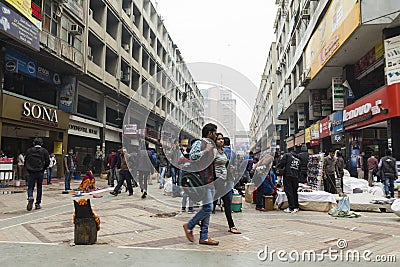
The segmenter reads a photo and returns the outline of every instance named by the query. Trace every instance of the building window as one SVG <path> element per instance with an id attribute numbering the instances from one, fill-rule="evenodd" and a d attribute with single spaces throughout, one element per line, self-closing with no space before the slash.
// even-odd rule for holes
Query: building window
<path id="1" fill-rule="evenodd" d="M 44 5 L 44 13 L 43 22 L 42 26 L 43 30 L 49 32 L 52 36 L 57 36 L 58 32 L 58 21 L 59 17 L 57 15 L 57 6 L 52 6 L 51 2 L 50 1 L 46 1 Z"/>
<path id="2" fill-rule="evenodd" d="M 77 112 L 80 114 L 84 115 L 97 119 L 97 102 L 91 100 L 80 95 L 78 97 L 78 108 Z"/>

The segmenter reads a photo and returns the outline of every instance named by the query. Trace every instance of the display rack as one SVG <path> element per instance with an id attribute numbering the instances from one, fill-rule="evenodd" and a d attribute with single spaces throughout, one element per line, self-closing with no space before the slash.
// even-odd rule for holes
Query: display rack
<path id="1" fill-rule="evenodd" d="M 3 187 L 12 184 L 13 178 L 14 180 L 13 162 L 13 158 L 0 158 L 0 185 Z"/>
<path id="2" fill-rule="evenodd" d="M 322 153 L 318 153 L 320 154 L 310 155 L 309 158 L 308 168 L 307 175 L 307 182 L 310 187 L 314 190 L 323 190 L 323 185 L 322 181 L 323 177 L 323 170 L 324 154 Z"/>

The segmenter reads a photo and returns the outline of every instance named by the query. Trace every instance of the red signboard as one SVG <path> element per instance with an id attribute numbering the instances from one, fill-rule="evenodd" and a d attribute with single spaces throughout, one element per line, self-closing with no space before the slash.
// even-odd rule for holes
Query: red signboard
<path id="1" fill-rule="evenodd" d="M 311 140 L 310 143 L 311 146 L 318 146 L 319 144 L 319 140 Z"/>
<path id="2" fill-rule="evenodd" d="M 357 128 L 369 125 L 392 118 L 400 116 L 400 84 L 399 83 L 387 86 L 362 98 L 350 105 L 345 107 L 343 111 L 343 121 L 345 130 L 357 129 Z"/>
<path id="3" fill-rule="evenodd" d="M 329 121 L 329 116 L 319 121 L 319 137 L 320 139 L 323 138 L 330 136 Z"/>

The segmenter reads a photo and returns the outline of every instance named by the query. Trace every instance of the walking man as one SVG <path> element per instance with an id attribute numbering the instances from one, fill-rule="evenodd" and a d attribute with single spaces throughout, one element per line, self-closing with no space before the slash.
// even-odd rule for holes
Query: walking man
<path id="1" fill-rule="evenodd" d="M 381 170 L 384 176 L 384 186 L 387 199 L 388 198 L 394 198 L 394 180 L 398 178 L 398 170 L 396 164 L 396 160 L 395 158 L 391 156 L 393 152 L 389 149 L 387 149 L 385 153 L 386 156 L 382 157 L 380 161 L 378 166 L 379 170 Z"/>
<path id="2" fill-rule="evenodd" d="M 213 200 L 215 192 L 214 181 L 216 177 L 215 173 L 214 156 L 216 152 L 215 139 L 216 141 L 217 125 L 209 123 L 202 128 L 202 139 L 194 143 L 190 152 L 190 161 L 199 161 L 204 168 L 200 173 L 200 175 L 203 180 L 206 193 L 202 203 L 202 208 L 193 218 L 183 225 L 186 237 L 190 242 L 194 242 L 193 228 L 200 222 L 200 235 L 199 244 L 210 245 L 219 245 L 218 241 L 212 239 L 208 234 L 208 228 L 210 220 L 210 216 L 213 209 Z"/>
<path id="3" fill-rule="evenodd" d="M 65 177 L 65 191 L 71 190 L 70 186 L 70 182 L 73 176 L 75 171 L 76 163 L 73 149 L 71 148 L 70 148 L 67 155 L 65 155 L 64 159 Z"/>
<path id="4" fill-rule="evenodd" d="M 40 138 L 35 138 L 33 142 L 34 146 L 30 148 L 26 151 L 25 158 L 25 167 L 28 173 L 28 199 L 27 210 L 30 211 L 32 210 L 34 200 L 33 193 L 36 182 L 37 184 L 37 193 L 36 198 L 35 209 L 40 209 L 41 200 L 42 196 L 42 186 L 44 175 L 44 170 L 48 167 L 50 162 L 49 157 L 48 151 L 42 147 L 44 141 Z"/>
<path id="5" fill-rule="evenodd" d="M 128 165 L 130 158 L 130 157 L 127 152 L 126 148 L 122 148 L 122 152 L 117 154 L 117 155 L 114 159 L 113 166 L 117 166 L 118 169 L 120 169 L 119 173 L 120 177 L 119 177 L 117 186 L 115 187 L 113 191 L 110 192 L 111 195 L 117 196 L 122 185 L 124 185 L 123 184 L 125 180 L 127 185 L 127 189 L 129 192 L 129 196 L 132 196 L 133 194 L 132 180 L 132 176 L 129 170 L 129 165 Z"/>

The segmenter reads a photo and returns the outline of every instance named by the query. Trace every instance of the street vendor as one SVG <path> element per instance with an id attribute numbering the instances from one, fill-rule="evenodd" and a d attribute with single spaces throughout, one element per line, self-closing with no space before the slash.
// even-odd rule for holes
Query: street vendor
<path id="1" fill-rule="evenodd" d="M 96 189 L 95 180 L 94 175 L 93 177 L 92 171 L 88 170 L 86 173 L 85 177 L 83 178 L 81 183 L 78 188 L 83 191 L 85 192 L 89 192 L 90 190 L 94 190 Z"/>

